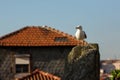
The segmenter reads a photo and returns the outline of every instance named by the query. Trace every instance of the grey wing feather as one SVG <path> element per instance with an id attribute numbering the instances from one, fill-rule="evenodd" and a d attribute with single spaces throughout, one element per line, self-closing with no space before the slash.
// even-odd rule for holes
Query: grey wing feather
<path id="1" fill-rule="evenodd" d="M 87 36 L 85 32 L 83 30 L 84 34 L 84 37 L 87 38 Z"/>

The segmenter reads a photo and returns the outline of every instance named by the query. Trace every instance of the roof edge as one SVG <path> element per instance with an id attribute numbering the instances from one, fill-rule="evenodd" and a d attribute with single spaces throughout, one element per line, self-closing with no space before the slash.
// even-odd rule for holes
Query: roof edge
<path id="1" fill-rule="evenodd" d="M 28 26 L 21 28 L 17 30 L 4 35 L 0 37 L 0 40 L 12 35 L 21 31 L 30 27 Z"/>
<path id="2" fill-rule="evenodd" d="M 59 30 L 45 25 L 46 26 L 26 26 L 17 30 L 4 35 L 0 37 L 0 40 L 12 35 L 26 29 L 32 27 L 44 28 L 48 30 L 50 30 L 54 32 L 56 32 L 60 34 L 61 34 L 62 32 L 63 36 L 67 36 L 77 40 L 75 37 L 69 34 Z"/>
<path id="3" fill-rule="evenodd" d="M 56 32 L 60 34 L 61 34 L 62 32 L 63 36 L 67 36 L 77 40 L 74 36 L 64 32 L 54 28 L 47 26 L 42 27 L 45 28 L 54 32 Z"/>

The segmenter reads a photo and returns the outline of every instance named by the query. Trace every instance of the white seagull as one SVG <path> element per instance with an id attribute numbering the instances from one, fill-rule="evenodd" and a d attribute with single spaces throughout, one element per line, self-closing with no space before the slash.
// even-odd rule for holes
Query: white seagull
<path id="1" fill-rule="evenodd" d="M 87 38 L 87 37 L 86 33 L 82 30 L 82 25 L 81 27 L 80 25 L 76 27 L 77 31 L 76 30 L 75 36 L 77 40 L 81 40 L 84 46 L 84 41 L 86 45 L 86 42 L 83 40 Z"/>

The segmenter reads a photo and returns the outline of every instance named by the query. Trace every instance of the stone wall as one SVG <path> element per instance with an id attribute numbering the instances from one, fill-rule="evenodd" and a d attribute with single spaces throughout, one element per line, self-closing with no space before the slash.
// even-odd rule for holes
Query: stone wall
<path id="1" fill-rule="evenodd" d="M 57 47 L 10 47 L 0 48 L 0 76 L 1 80 L 12 80 L 14 78 L 15 74 L 15 55 L 18 54 L 30 54 L 30 60 L 31 72 L 35 70 L 37 68 L 46 72 L 48 72 L 60 77 L 63 77 L 64 73 L 65 59 L 72 48 L 72 45 L 71 47 L 67 46 L 59 46 Z"/>
<path id="2" fill-rule="evenodd" d="M 48 72 L 60 77 L 63 77 L 64 73 L 65 60 L 65 56 L 66 58 L 67 56 L 70 51 L 72 47 L 44 47 L 40 48 L 33 48 L 31 52 L 32 53 L 31 57 L 32 61 L 31 59 L 32 63 L 32 66 L 33 64 L 32 69 L 36 69 L 37 68 L 46 72 Z"/>
<path id="3" fill-rule="evenodd" d="M 13 53 L 10 49 L 6 48 L 0 48 L 0 80 L 12 80 L 14 76 L 14 69 L 13 71 L 14 68 L 15 63 L 14 65 L 14 60 L 13 56 L 14 58 Z"/>
<path id="4" fill-rule="evenodd" d="M 99 80 L 99 64 L 100 60 L 99 56 L 100 58 L 98 46 L 97 44 L 88 44 L 90 45 L 82 46 L 77 46 L 72 49 L 68 56 L 68 58 L 66 58 L 65 72 L 64 76 L 64 80 Z"/>
<path id="5" fill-rule="evenodd" d="M 72 47 L 65 46 L 61 47 L 60 46 L 56 47 L 20 47 L 0 48 L 0 76 L 1 80 L 12 80 L 14 78 L 15 72 L 15 60 L 14 55 L 17 54 L 30 54 L 31 70 L 32 71 L 36 69 L 37 68 L 46 72 L 48 72 L 60 77 L 65 80 L 99 80 L 99 52 L 98 45 L 94 44 L 96 45 L 91 45 L 80 47 L 82 46 L 77 46 L 73 48 L 73 50 Z M 71 52 L 71 48 L 72 50 Z"/>

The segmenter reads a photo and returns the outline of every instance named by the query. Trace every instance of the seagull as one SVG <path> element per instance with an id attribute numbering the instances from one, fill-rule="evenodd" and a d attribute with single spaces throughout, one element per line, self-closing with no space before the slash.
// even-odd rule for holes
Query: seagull
<path id="1" fill-rule="evenodd" d="M 77 30 L 75 34 L 75 36 L 77 40 L 81 40 L 84 46 L 84 41 L 85 43 L 85 44 L 87 43 L 83 40 L 87 38 L 87 37 L 86 33 L 82 30 L 82 26 L 80 25 L 79 24 L 76 28 Z"/>

